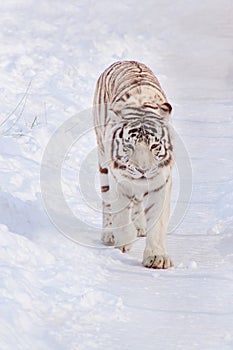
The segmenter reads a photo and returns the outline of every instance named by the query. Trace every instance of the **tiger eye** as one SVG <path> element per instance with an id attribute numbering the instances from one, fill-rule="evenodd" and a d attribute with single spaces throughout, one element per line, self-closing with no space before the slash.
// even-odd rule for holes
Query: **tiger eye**
<path id="1" fill-rule="evenodd" d="M 158 145 L 154 144 L 151 146 L 151 149 L 155 149 Z"/>

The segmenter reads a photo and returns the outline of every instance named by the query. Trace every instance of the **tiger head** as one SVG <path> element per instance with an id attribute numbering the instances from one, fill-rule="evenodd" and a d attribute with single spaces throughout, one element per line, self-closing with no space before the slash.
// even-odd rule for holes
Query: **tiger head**
<path id="1" fill-rule="evenodd" d="M 172 162 L 172 151 L 173 149 L 171 141 L 169 126 L 163 122 L 154 120 L 156 118 L 145 118 L 142 122 L 141 120 L 125 123 L 116 130 L 113 140 L 112 147 L 112 158 L 114 167 L 124 171 L 121 173 L 125 176 L 136 179 L 140 178 L 149 179 L 157 175 L 160 169 L 171 164 Z"/>

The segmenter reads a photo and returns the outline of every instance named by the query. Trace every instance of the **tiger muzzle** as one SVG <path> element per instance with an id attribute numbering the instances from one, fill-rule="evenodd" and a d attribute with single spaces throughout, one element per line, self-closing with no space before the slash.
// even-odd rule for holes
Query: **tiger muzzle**
<path id="1" fill-rule="evenodd" d="M 153 156 L 148 147 L 144 142 L 142 142 L 137 145 L 136 146 L 134 150 L 130 160 L 134 164 L 138 171 L 142 173 L 143 174 L 150 169 L 151 169 L 151 167 L 154 162 Z"/>

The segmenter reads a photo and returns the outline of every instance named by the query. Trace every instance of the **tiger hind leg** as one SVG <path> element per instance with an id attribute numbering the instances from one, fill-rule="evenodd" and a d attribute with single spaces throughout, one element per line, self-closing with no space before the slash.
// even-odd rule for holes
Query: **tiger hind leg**
<path id="1" fill-rule="evenodd" d="M 114 236 L 112 232 L 112 216 L 111 212 L 110 193 L 109 177 L 108 174 L 109 170 L 108 168 L 103 166 L 99 166 L 100 178 L 101 189 L 102 203 L 102 230 L 101 241 L 106 245 L 114 245 L 115 241 Z"/>
<path id="2" fill-rule="evenodd" d="M 110 212 L 111 210 L 111 205 L 103 201 L 102 206 L 103 214 L 103 226 L 102 231 L 101 240 L 105 245 L 109 245 L 111 246 L 115 244 L 115 239 L 114 235 L 112 231 L 112 216 Z"/>

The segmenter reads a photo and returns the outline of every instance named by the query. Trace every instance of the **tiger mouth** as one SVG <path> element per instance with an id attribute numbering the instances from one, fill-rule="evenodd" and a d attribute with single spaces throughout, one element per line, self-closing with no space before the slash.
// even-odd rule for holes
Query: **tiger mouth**
<path id="1" fill-rule="evenodd" d="M 128 171 L 129 170 L 128 172 L 133 178 L 149 180 L 154 178 L 157 174 L 157 169 L 154 169 L 154 171 L 149 170 L 151 169 L 144 170 L 139 168 L 131 169 L 129 167 Z M 136 169 L 136 173 L 135 171 Z M 137 176 L 138 175 L 140 176 Z"/>
<path id="2" fill-rule="evenodd" d="M 144 176 L 144 174 L 149 170 L 144 170 L 136 167 L 135 169 Z"/>
<path id="3" fill-rule="evenodd" d="M 142 169 L 138 167 L 131 167 L 128 165 L 122 164 L 118 161 L 115 160 L 113 163 L 113 168 L 116 169 L 121 170 L 124 176 L 128 177 L 129 174 L 132 178 L 136 178 L 135 176 L 135 171 L 141 175 L 140 177 L 136 177 L 139 179 L 145 179 L 147 180 L 152 178 L 155 177 L 158 171 L 158 167 L 157 167 L 154 169 Z"/>

